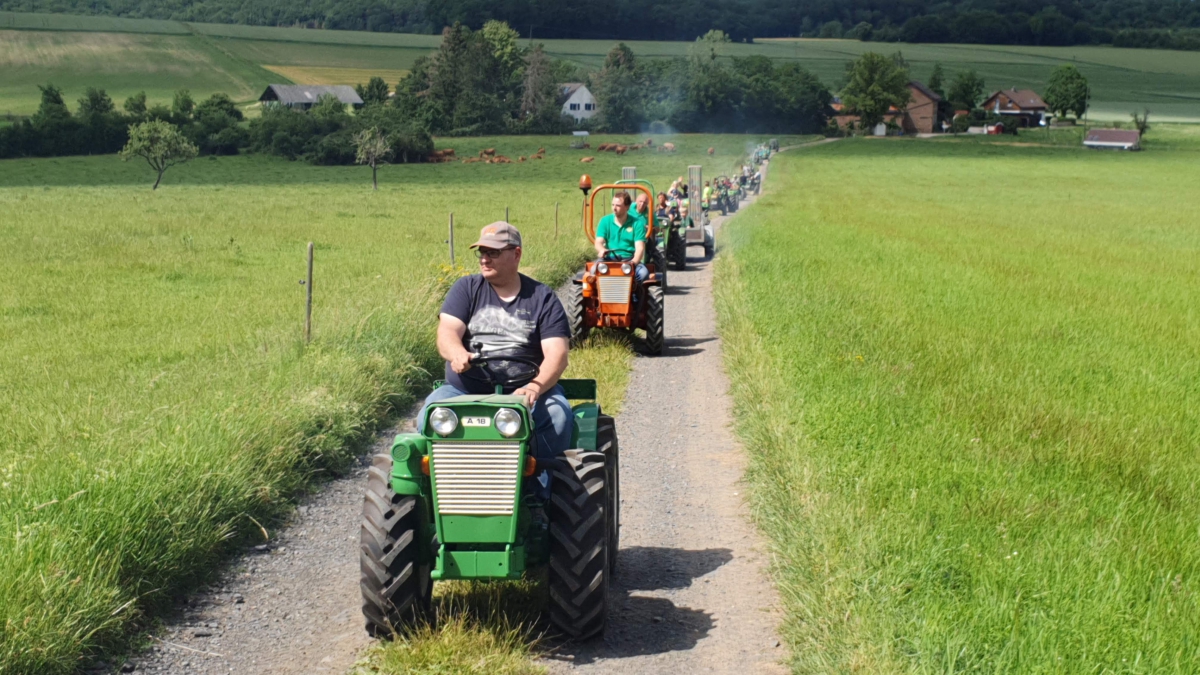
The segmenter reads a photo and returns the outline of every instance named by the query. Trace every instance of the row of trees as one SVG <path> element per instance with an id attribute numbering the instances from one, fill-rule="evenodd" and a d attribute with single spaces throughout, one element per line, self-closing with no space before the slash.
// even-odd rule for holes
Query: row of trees
<path id="1" fill-rule="evenodd" d="M 72 113 L 58 87 L 48 85 L 40 87 L 41 99 L 37 112 L 29 118 L 0 130 L 0 157 L 81 155 L 115 153 L 127 144 L 130 125 L 150 120 L 161 120 L 178 127 L 185 138 L 204 154 L 233 154 L 246 143 L 246 131 L 240 126 L 244 116 L 227 95 L 219 93 L 197 104 L 186 89 L 177 92 L 170 107 L 163 105 L 147 106 L 146 94 L 140 93 L 127 99 L 120 111 L 103 89 L 89 88 L 79 100 L 76 112 Z"/>
<path id="2" fill-rule="evenodd" d="M 476 0 L 154 0 L 0 0 L 0 9 L 174 19 L 191 21 L 397 32 L 433 33 L 456 22 L 478 29 L 490 20 L 508 21 L 526 37 L 553 38 L 691 40 L 713 29 L 721 29 L 737 41 L 783 36 L 846 37 L 884 41 L 947 41 L 996 44 L 1078 44 L 1120 42 L 1128 46 L 1196 45 L 1200 23 L 1200 4 L 1189 0 L 1064 0 L 1052 5 L 1043 0 L 959 0 L 955 2 L 917 2 L 901 0 L 611 0 L 598 12 L 595 4 L 584 0 L 483 2 Z M 1181 38 L 1179 31 L 1192 28 L 1190 38 Z"/>

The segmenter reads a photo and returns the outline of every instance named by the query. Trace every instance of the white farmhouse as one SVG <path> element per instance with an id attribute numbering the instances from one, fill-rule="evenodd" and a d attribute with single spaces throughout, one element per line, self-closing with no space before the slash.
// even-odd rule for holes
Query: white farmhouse
<path id="1" fill-rule="evenodd" d="M 594 116 L 597 111 L 596 99 L 583 83 L 565 83 L 560 86 L 560 98 L 562 102 L 562 114 L 572 116 L 577 123 Z"/>

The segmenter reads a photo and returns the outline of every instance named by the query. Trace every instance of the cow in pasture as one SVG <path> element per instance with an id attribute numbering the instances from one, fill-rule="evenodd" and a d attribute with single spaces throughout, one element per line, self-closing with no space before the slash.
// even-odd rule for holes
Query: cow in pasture
<path id="1" fill-rule="evenodd" d="M 595 158 L 590 156 L 588 157 L 581 158 L 581 163 L 589 163 L 593 162 Z"/>
<path id="2" fill-rule="evenodd" d="M 627 146 L 621 145 L 616 147 L 615 152 L 618 155 L 624 155 L 627 150 Z"/>
<path id="3" fill-rule="evenodd" d="M 644 143 L 645 147 L 653 147 L 654 143 L 652 138 L 647 138 Z"/>
<path id="4" fill-rule="evenodd" d="M 715 148 L 713 147 L 709 147 L 707 151 L 708 156 L 713 156 L 715 153 Z"/>
<path id="5" fill-rule="evenodd" d="M 673 143 L 668 142 L 661 145 L 661 150 L 667 152 L 675 152 L 676 148 Z"/>

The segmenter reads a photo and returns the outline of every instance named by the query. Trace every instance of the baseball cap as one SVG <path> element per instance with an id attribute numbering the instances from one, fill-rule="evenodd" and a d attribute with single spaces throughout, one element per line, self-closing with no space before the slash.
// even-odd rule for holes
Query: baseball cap
<path id="1" fill-rule="evenodd" d="M 517 228 L 504 221 L 496 221 L 482 228 L 479 239 L 474 243 L 469 248 L 483 247 L 501 249 L 511 246 L 521 246 L 521 236 Z"/>

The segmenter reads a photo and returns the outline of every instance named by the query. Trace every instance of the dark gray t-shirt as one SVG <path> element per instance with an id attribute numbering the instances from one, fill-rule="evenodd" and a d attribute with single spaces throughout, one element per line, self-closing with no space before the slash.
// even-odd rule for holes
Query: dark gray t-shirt
<path id="1" fill-rule="evenodd" d="M 473 352 L 471 343 L 481 343 L 481 353 L 488 356 L 499 355 L 520 356 L 541 363 L 544 357 L 541 347 L 541 340 L 555 337 L 570 338 L 569 323 L 560 301 L 548 286 L 520 274 L 521 290 L 511 302 L 502 301 L 491 285 L 479 274 L 461 277 L 448 292 L 440 312 L 456 317 L 468 326 L 463 338 L 463 347 Z M 462 391 L 473 394 L 487 394 L 495 391 L 476 367 L 461 375 L 454 373 L 448 362 L 445 367 L 446 382 Z M 512 364 L 510 373 L 517 375 L 529 371 L 527 366 Z M 491 362 L 488 367 L 494 371 L 504 371 L 504 362 Z"/>

